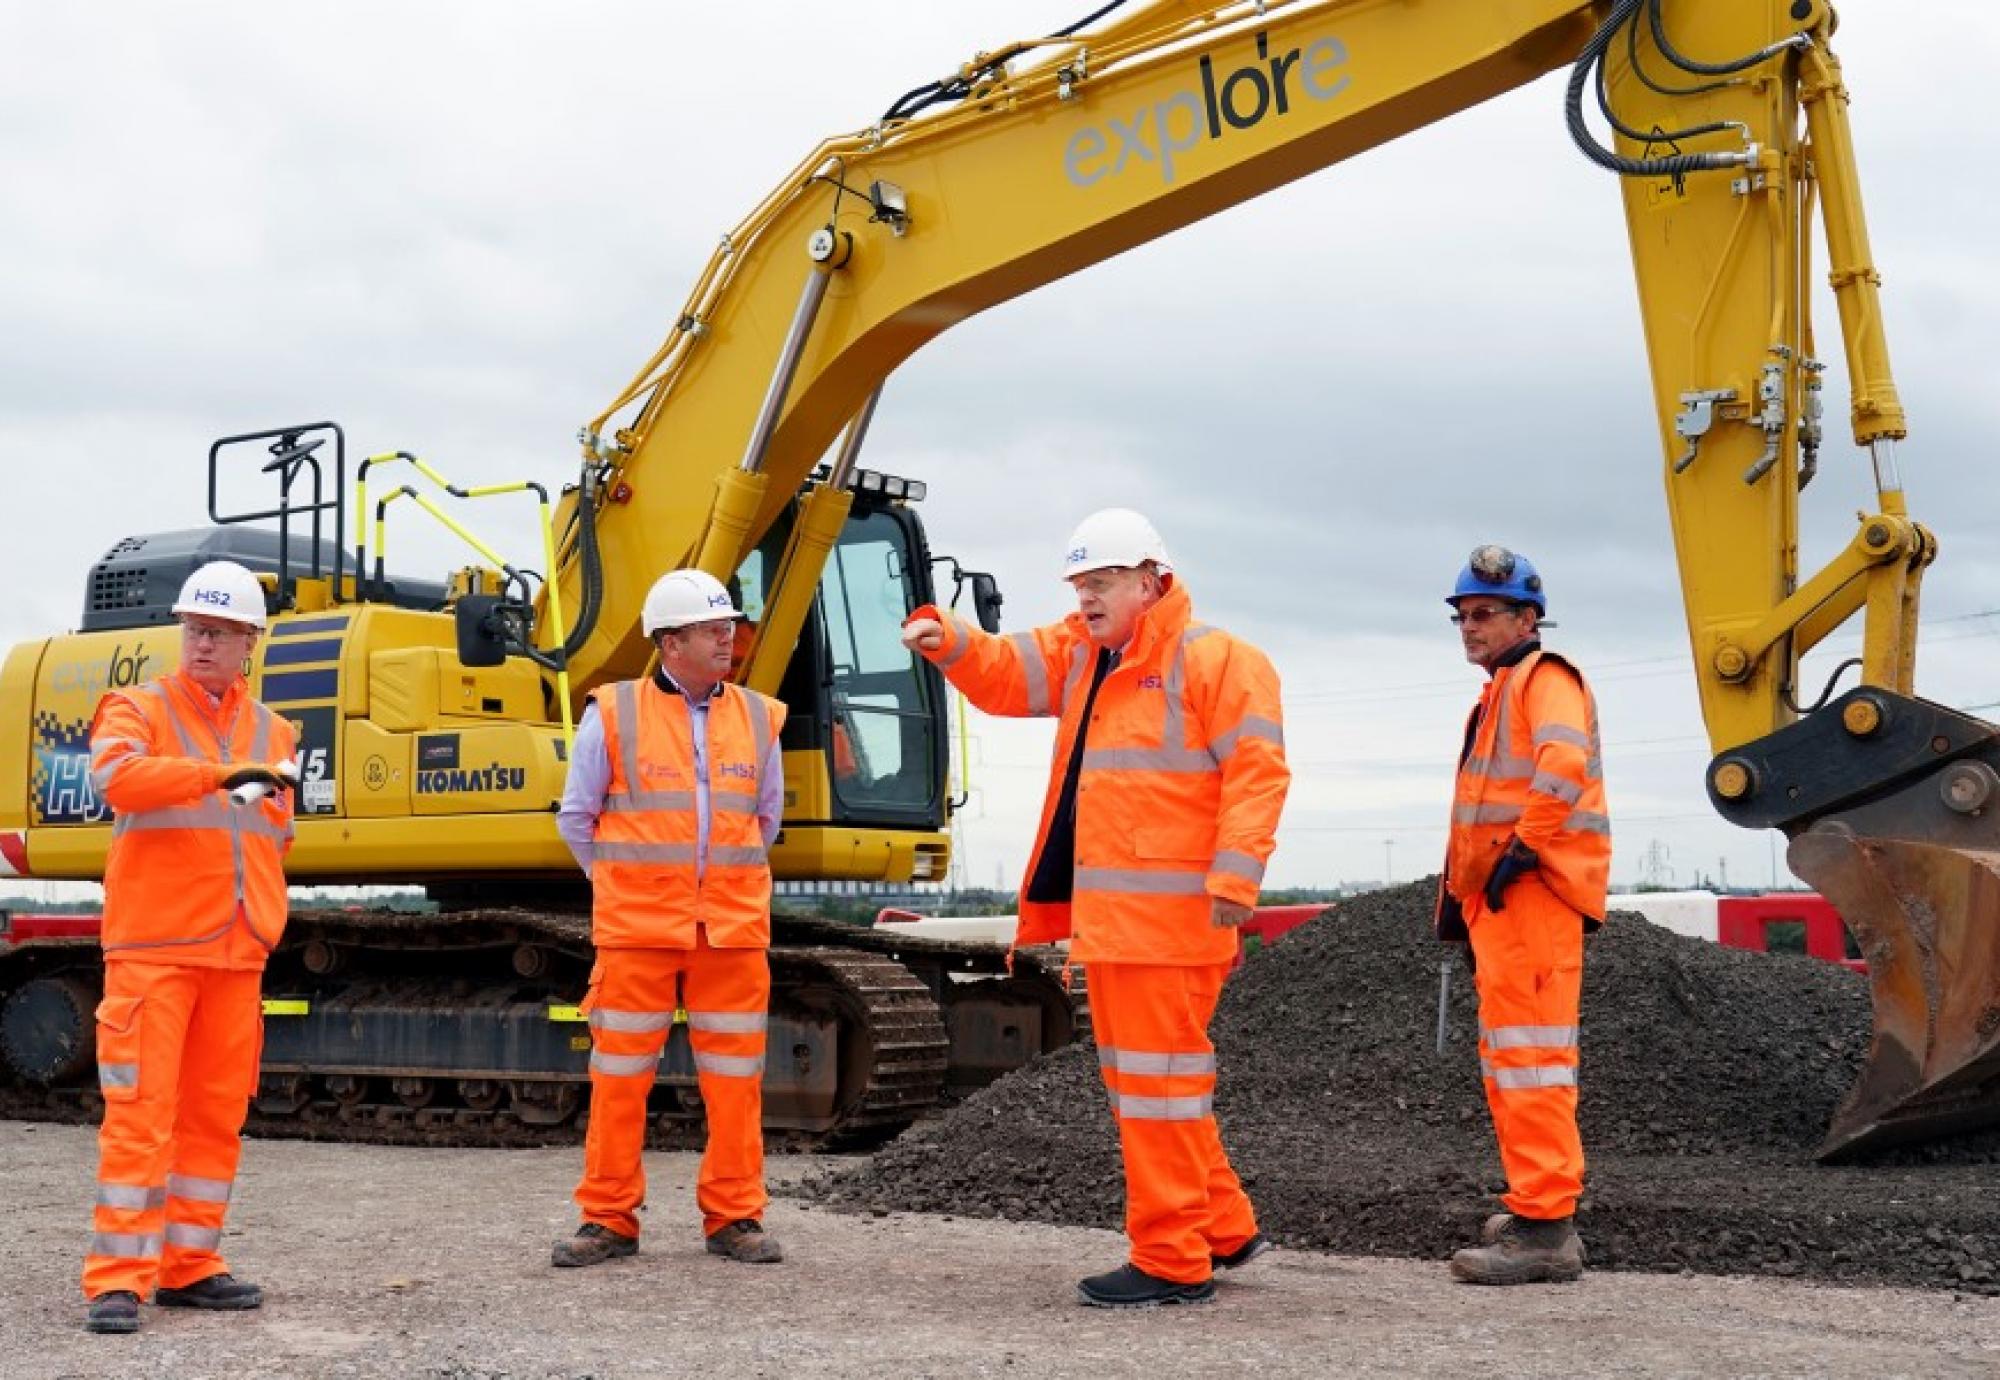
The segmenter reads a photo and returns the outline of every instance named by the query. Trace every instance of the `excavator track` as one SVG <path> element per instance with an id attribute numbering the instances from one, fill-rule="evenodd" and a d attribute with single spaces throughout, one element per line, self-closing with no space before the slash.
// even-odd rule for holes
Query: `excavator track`
<path id="1" fill-rule="evenodd" d="M 588 1030 L 577 1010 L 593 963 L 588 916 L 576 910 L 482 907 L 435 913 L 380 910 L 300 910 L 266 973 L 266 1057 L 246 1129 L 260 1136 L 435 1146 L 527 1146 L 575 1142 L 588 1118 Z M 946 1099 L 1076 1037 L 1089 1023 L 1080 992 L 1065 993 L 1048 954 L 1022 951 L 1008 974 L 1003 949 L 894 936 L 810 917 L 774 916 L 772 1017 L 764 1098 L 767 1140 L 789 1148 L 842 1147 L 885 1140 Z M 40 940 L 0 950 L 0 1117 L 88 1123 L 102 1112 L 93 1079 L 94 1009 L 102 985 L 98 952 L 91 940 Z M 682 1027 L 669 1041 L 650 1108 L 649 1143 L 664 1148 L 700 1144 L 704 1114 Z"/>

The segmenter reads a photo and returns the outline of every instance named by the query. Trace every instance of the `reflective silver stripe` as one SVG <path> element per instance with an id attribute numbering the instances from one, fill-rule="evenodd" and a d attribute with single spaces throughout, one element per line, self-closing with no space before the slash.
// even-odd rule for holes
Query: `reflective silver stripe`
<path id="1" fill-rule="evenodd" d="M 1119 1094 L 1114 1098 L 1114 1104 L 1121 1118 L 1172 1121 L 1188 1121 L 1205 1119 L 1212 1114 L 1213 1095 L 1178 1097 L 1150 1097 Z"/>
<path id="2" fill-rule="evenodd" d="M 609 1076 L 634 1076 L 651 1074 L 656 1067 L 660 1056 L 658 1052 L 642 1054 L 620 1055 L 602 1053 L 594 1050 L 589 1061 L 591 1071 Z"/>
<path id="3" fill-rule="evenodd" d="M 230 807 L 217 800 L 194 807 L 184 807 L 119 815 L 113 835 L 131 832 L 170 830 L 215 830 L 281 840 L 289 836 L 285 827 L 270 822 L 260 811 Z"/>
<path id="4" fill-rule="evenodd" d="M 954 645 L 939 658 L 937 662 L 941 669 L 948 669 L 959 661 L 970 650 L 971 636 L 969 627 L 955 615 L 947 612 L 943 616 L 942 622 L 954 633 Z"/>
<path id="5" fill-rule="evenodd" d="M 768 706 L 760 695 L 730 684 L 724 693 L 741 697 L 745 702 L 753 733 L 755 769 L 761 773 L 769 750 L 772 734 Z M 712 808 L 722 808 L 716 801 L 716 793 L 711 792 Z M 750 813 L 754 813 L 754 796 Z"/>
<path id="6" fill-rule="evenodd" d="M 1013 644 L 1019 655 L 1025 680 L 1027 713 L 1031 716 L 1047 716 L 1052 712 L 1047 668 L 1032 632 L 1019 632 L 1008 635 L 1007 640 Z"/>
<path id="7" fill-rule="evenodd" d="M 1608 816 L 1601 813 L 1575 809 L 1566 817 L 1563 827 L 1569 831 L 1609 835 L 1611 831 Z"/>
<path id="8" fill-rule="evenodd" d="M 625 789 L 622 793 L 614 789 L 608 795 L 608 801 L 622 794 L 634 799 L 641 794 L 636 745 L 639 730 L 638 689 L 637 681 L 618 682 L 613 691 L 615 721 L 614 730 L 618 739 L 618 756 Z M 603 856 L 604 845 L 598 843 L 593 858 Z M 690 803 L 687 808 L 692 808 L 692 794 L 688 792 Z"/>
<path id="9" fill-rule="evenodd" d="M 1520 806 L 1482 803 L 1474 805 L 1454 804 L 1451 818 L 1455 824 L 1472 825 L 1513 823 L 1521 818 L 1523 811 Z"/>
<path id="10" fill-rule="evenodd" d="M 624 1033 L 651 1033 L 669 1029 L 673 1021 L 673 1012 L 634 1011 L 597 1008 L 588 1013 L 588 1024 L 591 1028 Z"/>
<path id="11" fill-rule="evenodd" d="M 688 1011 L 688 1023 L 691 1031 L 742 1034 L 763 1032 L 767 1029 L 768 1017 L 766 1012 L 722 1012 Z"/>
<path id="12" fill-rule="evenodd" d="M 1184 633 L 1183 640 L 1187 642 L 1197 641 L 1216 631 L 1212 626 L 1200 624 L 1190 624 Z"/>
<path id="13" fill-rule="evenodd" d="M 230 1201 L 233 1189 L 233 1181 L 169 1174 L 167 1181 L 167 1191 L 169 1195 L 187 1200 L 225 1204 Z"/>
<path id="14" fill-rule="evenodd" d="M 1535 775 L 1535 765 L 1532 759 L 1513 757 L 1500 752 L 1491 758 L 1480 756 L 1468 757 L 1462 770 L 1468 775 L 1479 776 L 1495 781 L 1529 779 Z"/>
<path id="15" fill-rule="evenodd" d="M 758 807 L 758 795 L 754 792 L 712 790 L 710 796 L 711 810 L 715 813 L 728 813 L 756 815 Z"/>
<path id="16" fill-rule="evenodd" d="M 1590 734 L 1563 724 L 1547 724 L 1534 729 L 1531 741 L 1536 746 L 1554 742 L 1578 747 L 1588 751 L 1594 750 L 1597 746 Z"/>
<path id="17" fill-rule="evenodd" d="M 1516 1090 L 1549 1087 L 1573 1087 L 1577 1085 L 1577 1069 L 1573 1066 L 1541 1066 L 1521 1068 L 1495 1068 L 1487 1070 L 1487 1076 L 1491 1078 L 1497 1088 L 1503 1090 Z"/>
<path id="18" fill-rule="evenodd" d="M 1205 893 L 1206 872 L 1155 872 L 1132 869 L 1079 868 L 1075 871 L 1074 888 L 1077 892 L 1106 891 L 1161 895 L 1200 895 Z"/>
<path id="19" fill-rule="evenodd" d="M 695 796 L 693 791 L 646 791 L 642 792 L 618 792 L 607 794 L 604 806 L 605 812 L 635 812 L 643 811 L 686 812 L 695 808 Z"/>
<path id="20" fill-rule="evenodd" d="M 184 1223 L 170 1222 L 165 1225 L 164 1243 L 185 1249 L 213 1251 L 220 1246 L 223 1231 L 219 1228 L 202 1227 Z"/>
<path id="21" fill-rule="evenodd" d="M 262 703 L 252 700 L 254 728 L 250 759 L 257 762 L 268 762 L 271 755 L 274 717 Z"/>
<path id="22" fill-rule="evenodd" d="M 1094 645 L 1087 642 L 1076 645 L 1071 656 L 1071 665 L 1064 682 L 1062 708 L 1066 708 L 1072 696 L 1082 687 L 1093 657 Z"/>
<path id="23" fill-rule="evenodd" d="M 1083 762 L 1084 770 L 1112 770 L 1145 771 L 1172 774 L 1220 774 L 1216 759 L 1207 750 L 1125 748 L 1093 749 L 1086 747 Z"/>
<path id="24" fill-rule="evenodd" d="M 107 738 L 93 742 L 91 746 L 92 767 L 91 778 L 94 789 L 101 795 L 123 765 L 134 759 L 150 755 L 149 745 L 145 740 L 126 738 Z M 127 751 L 114 761 L 107 762 L 103 760 L 113 748 L 123 748 Z"/>
<path id="25" fill-rule="evenodd" d="M 1594 754 L 1586 758 L 1585 767 L 1586 778 L 1592 780 L 1602 779 L 1602 762 L 1600 756 Z"/>
<path id="26" fill-rule="evenodd" d="M 723 1055 L 697 1049 L 692 1053 L 697 1072 L 732 1077 L 755 1077 L 761 1075 L 764 1067 L 764 1057 L 760 1055 Z"/>
<path id="27" fill-rule="evenodd" d="M 1533 1047 L 1542 1048 L 1570 1048 L 1578 1045 L 1579 1028 L 1575 1026 L 1508 1026 L 1482 1031 L 1488 1045 L 1492 1049 Z"/>
<path id="28" fill-rule="evenodd" d="M 1579 801 L 1583 792 L 1582 786 L 1552 773 L 1538 771 L 1531 780 L 1530 790 L 1553 796 L 1572 806 Z"/>
<path id="29" fill-rule="evenodd" d="M 137 941 L 121 944 L 105 944 L 104 948 L 106 953 L 136 948 L 151 948 L 196 945 L 207 943 L 226 935 L 235 927 L 236 921 L 234 914 L 216 929 L 208 933 L 184 939 Z"/>
<path id="30" fill-rule="evenodd" d="M 1137 1075 L 1168 1076 L 1181 1075 L 1215 1075 L 1216 1059 L 1214 1053 L 1166 1053 L 1124 1050 L 1108 1046 L 1099 1048 L 1100 1067 Z"/>
<path id="31" fill-rule="evenodd" d="M 1264 865 L 1252 856 L 1235 850 L 1222 850 L 1215 854 L 1210 871 L 1244 878 L 1256 883 L 1261 883 L 1265 870 Z"/>
<path id="32" fill-rule="evenodd" d="M 100 1062 L 98 1068 L 101 1088 L 112 1088 L 137 1087 L 139 1080 L 139 1065 L 135 1063 L 112 1064 Z"/>
<path id="33" fill-rule="evenodd" d="M 594 847 L 593 856 L 595 861 L 671 864 L 692 864 L 695 860 L 695 844 L 657 844 L 599 840 Z"/>
<path id="34" fill-rule="evenodd" d="M 90 1253 L 97 1256 L 130 1259 L 152 1259 L 161 1255 L 162 1239 L 158 1234 L 136 1234 L 94 1233 L 91 1239 Z"/>
<path id="35" fill-rule="evenodd" d="M 1282 749 L 1284 742 L 1282 726 L 1274 721 L 1255 715 L 1246 715 L 1238 726 L 1218 736 L 1210 745 L 1210 750 L 1218 760 L 1225 761 L 1232 756 L 1239 741 L 1245 738 L 1255 738 L 1270 741 Z"/>
<path id="36" fill-rule="evenodd" d="M 713 846 L 708 849 L 706 860 L 708 864 L 719 866 L 749 866 L 762 865 L 767 861 L 768 853 L 764 846 L 759 845 Z"/>
<path id="37" fill-rule="evenodd" d="M 122 1210 L 141 1211 L 162 1207 L 166 1199 L 165 1188 L 99 1182 L 96 1201 L 98 1205 Z"/>

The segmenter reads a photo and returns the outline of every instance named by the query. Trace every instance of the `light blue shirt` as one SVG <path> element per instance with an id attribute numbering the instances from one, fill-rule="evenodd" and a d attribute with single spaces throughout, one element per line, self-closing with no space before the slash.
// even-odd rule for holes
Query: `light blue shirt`
<path id="1" fill-rule="evenodd" d="M 610 785 L 611 766 L 601 718 L 594 702 L 587 704 L 575 734 L 564 793 L 557 815 L 557 828 L 586 876 L 591 872 L 597 826 Z M 711 821 L 707 760 L 707 724 L 711 696 L 698 701 L 688 697 L 695 769 L 695 806 L 697 818 L 696 873 L 698 880 L 705 872 Z M 759 770 L 757 815 L 765 845 L 769 847 L 781 828 L 783 800 L 782 749 L 774 735 Z M 657 692 L 657 685 L 642 688 L 641 693 Z"/>

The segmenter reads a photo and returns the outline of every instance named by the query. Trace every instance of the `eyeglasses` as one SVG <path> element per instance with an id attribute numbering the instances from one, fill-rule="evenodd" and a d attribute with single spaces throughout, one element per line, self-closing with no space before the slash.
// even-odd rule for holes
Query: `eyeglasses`
<path id="1" fill-rule="evenodd" d="M 1508 605 L 1497 607 L 1482 607 L 1462 612 L 1454 612 L 1449 615 L 1449 620 L 1454 626 L 1469 624 L 1475 627 L 1482 626 L 1493 619 L 1505 615 L 1519 615 L 1520 605 Z"/>
<path id="2" fill-rule="evenodd" d="M 184 639 L 192 643 L 206 642 L 216 644 L 242 639 L 249 635 L 249 630 L 232 627 L 203 624 L 184 623 L 181 628 Z"/>

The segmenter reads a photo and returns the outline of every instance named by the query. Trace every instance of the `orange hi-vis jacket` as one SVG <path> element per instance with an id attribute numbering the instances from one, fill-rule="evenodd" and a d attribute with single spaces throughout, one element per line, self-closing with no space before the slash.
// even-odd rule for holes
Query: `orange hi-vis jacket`
<path id="1" fill-rule="evenodd" d="M 705 865 L 697 878 L 696 768 L 690 707 L 681 693 L 664 691 L 649 681 L 624 681 L 593 694 L 601 720 L 612 774 L 595 836 L 591 880 L 594 894 L 593 943 L 601 948 L 696 948 L 698 921 L 714 948 L 768 948 L 772 876 L 757 812 L 761 770 L 787 712 L 781 702 L 727 683 L 707 708 L 707 786 L 711 818 Z"/>
<path id="2" fill-rule="evenodd" d="M 1060 721 L 1037 839 L 1022 886 L 1016 944 L 1039 944 L 1071 936 L 1073 961 L 1179 965 L 1229 964 L 1239 951 L 1235 930 L 1212 925 L 1212 897 L 1255 905 L 1291 777 L 1284 755 L 1279 676 L 1262 652 L 1216 628 L 1193 623 L 1191 599 L 1177 578 L 1160 601 L 1141 616 L 1130 643 L 1097 692 L 1085 741 L 1077 794 L 1073 901 L 1036 903 L 1026 898 L 1058 804 L 1098 653 L 1079 614 L 1031 631 L 996 637 L 930 605 L 910 615 L 937 619 L 945 629 L 940 649 L 927 654 L 977 708 L 1002 716 L 1058 716 Z"/>
<path id="3" fill-rule="evenodd" d="M 1511 836 L 1537 853 L 1541 877 L 1554 893 L 1595 928 L 1605 914 L 1611 844 L 1595 703 L 1579 671 L 1559 655 L 1533 650 L 1518 663 L 1495 670 L 1468 725 L 1471 742 L 1457 774 L 1445 879 L 1449 894 L 1461 902 L 1481 893 Z"/>
<path id="4" fill-rule="evenodd" d="M 90 734 L 93 786 L 117 815 L 106 871 L 102 939 L 105 957 L 228 969 L 261 969 L 286 928 L 287 894 L 282 862 L 292 838 L 292 805 L 285 791 L 242 806 L 221 791 L 221 781 L 237 767 L 282 761 L 296 755 L 294 727 L 251 697 L 246 682 L 238 678 L 216 705 L 196 683 L 177 671 L 136 687 L 107 693 L 98 706 Z"/>

